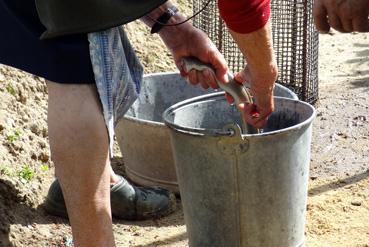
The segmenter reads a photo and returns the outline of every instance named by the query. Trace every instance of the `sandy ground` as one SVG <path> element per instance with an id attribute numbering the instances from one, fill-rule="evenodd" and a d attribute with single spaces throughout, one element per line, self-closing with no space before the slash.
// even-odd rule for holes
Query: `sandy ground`
<path id="1" fill-rule="evenodd" d="M 369 93 L 369 34 L 340 34 L 320 35 L 319 78 L 320 99 L 316 106 L 318 114 L 314 123 L 306 233 L 307 247 L 369 247 Z M 71 246 L 71 231 L 67 221 L 46 215 L 41 205 L 54 175 L 54 171 L 49 152 L 46 121 L 47 99 L 47 91 L 43 80 L 39 78 L 0 64 L 0 238 L 0 246 Z M 139 222 L 114 221 L 114 230 L 118 246 L 145 247 L 168 246 L 176 247 L 187 246 L 187 239 L 182 210 L 179 208 L 174 214 L 159 220 Z M 169 54 L 158 39 L 147 35 L 147 29 L 131 25 L 127 29 L 134 45 L 145 66 L 146 73 L 161 71 L 171 71 L 175 69 L 171 62 Z M 118 173 L 124 172 L 124 165 L 119 150 L 116 145 L 113 166 Z"/>

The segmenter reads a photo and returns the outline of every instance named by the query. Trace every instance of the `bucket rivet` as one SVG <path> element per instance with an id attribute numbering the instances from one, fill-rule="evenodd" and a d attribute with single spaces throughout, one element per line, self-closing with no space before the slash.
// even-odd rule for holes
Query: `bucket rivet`
<path id="1" fill-rule="evenodd" d="M 243 143 L 239 144 L 239 152 L 243 153 L 247 151 L 249 147 L 249 143 L 247 142 L 245 143 Z"/>

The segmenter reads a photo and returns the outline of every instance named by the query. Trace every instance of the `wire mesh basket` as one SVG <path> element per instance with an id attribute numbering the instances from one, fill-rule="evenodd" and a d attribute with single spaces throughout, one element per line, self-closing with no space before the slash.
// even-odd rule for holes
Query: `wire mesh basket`
<path id="1" fill-rule="evenodd" d="M 279 76 L 277 82 L 293 90 L 301 100 L 314 104 L 318 98 L 318 33 L 315 29 L 312 17 L 312 10 L 313 0 L 271 0 L 271 17 L 274 48 L 279 69 Z M 220 17 L 216 1 L 211 1 L 209 5 L 198 15 L 193 20 L 194 25 L 207 33 L 223 54 L 228 63 L 229 67 L 232 71 L 239 71 L 244 67 L 245 63 L 244 57 L 237 47 Z M 205 4 L 205 0 L 193 0 L 193 9 L 194 13 L 198 12 Z"/>

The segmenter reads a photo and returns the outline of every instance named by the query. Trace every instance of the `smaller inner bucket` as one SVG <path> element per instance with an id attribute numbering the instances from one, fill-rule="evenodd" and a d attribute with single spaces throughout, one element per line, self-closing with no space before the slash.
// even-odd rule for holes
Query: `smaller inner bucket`
<path id="1" fill-rule="evenodd" d="M 222 93 L 215 93 L 184 101 L 172 106 L 163 113 L 163 118 L 168 126 L 177 130 L 186 132 L 189 134 L 200 134 L 215 135 L 219 134 L 230 135 L 231 133 L 222 129 L 229 124 L 236 124 L 241 126 L 242 122 L 239 111 L 234 105 L 230 106 Z M 288 130 L 301 124 L 310 122 L 314 118 L 315 110 L 312 106 L 307 103 L 297 100 L 274 96 L 275 110 L 270 116 L 266 125 L 262 128 L 262 133 L 253 135 L 263 135 Z"/>

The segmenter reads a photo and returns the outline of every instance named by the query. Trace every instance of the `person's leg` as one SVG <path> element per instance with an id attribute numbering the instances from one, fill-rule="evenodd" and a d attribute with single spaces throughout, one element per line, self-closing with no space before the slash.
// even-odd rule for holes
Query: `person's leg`
<path id="1" fill-rule="evenodd" d="M 111 166 L 109 166 L 110 168 L 110 185 L 112 186 L 118 183 L 119 181 L 120 183 L 121 178 L 116 174 Z"/>
<path id="2" fill-rule="evenodd" d="M 48 123 L 51 154 L 54 163 L 57 176 L 63 191 L 73 234 L 74 246 L 78 247 L 85 246 L 115 246 L 114 242 L 110 204 L 110 187 L 111 171 L 109 160 L 108 133 L 105 125 L 100 102 L 94 85 L 69 85 L 47 82 L 49 95 L 48 118 Z"/>

